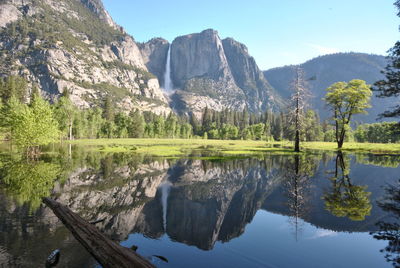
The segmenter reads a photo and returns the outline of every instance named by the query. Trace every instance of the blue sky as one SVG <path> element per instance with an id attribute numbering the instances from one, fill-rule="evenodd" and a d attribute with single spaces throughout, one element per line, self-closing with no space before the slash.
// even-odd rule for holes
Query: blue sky
<path id="1" fill-rule="evenodd" d="M 103 0 L 105 7 L 117 23 L 122 26 L 139 42 L 144 42 L 154 37 L 162 37 L 170 41 L 178 36 L 198 32 L 210 28 L 217 30 L 222 38 L 231 37 L 245 44 L 261 69 L 266 69 L 291 64 L 301 63 L 317 56 L 337 52 L 346 52 L 353 51 L 380 54 L 385 55 L 387 50 L 400 38 L 398 28 L 400 20 L 396 15 L 396 10 L 393 4 L 394 0 L 246 0 L 168 0 Z"/>

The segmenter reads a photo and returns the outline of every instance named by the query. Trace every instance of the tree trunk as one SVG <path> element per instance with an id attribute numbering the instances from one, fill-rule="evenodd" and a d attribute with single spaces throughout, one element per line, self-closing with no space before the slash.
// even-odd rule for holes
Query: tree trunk
<path id="1" fill-rule="evenodd" d="M 69 140 L 72 140 L 73 138 L 72 134 L 73 124 L 74 123 L 70 122 L 69 127 Z"/>
<path id="2" fill-rule="evenodd" d="M 155 266 L 132 250 L 124 247 L 110 240 L 93 225 L 89 223 L 73 212 L 67 207 L 49 198 L 44 198 L 43 201 L 63 223 L 71 232 L 74 236 L 86 249 L 99 263 L 101 265 L 106 268 L 110 267 L 111 268 L 117 267 L 122 268 L 154 268 Z"/>
<path id="3" fill-rule="evenodd" d="M 299 130 L 296 130 L 295 143 L 295 152 L 300 152 L 300 135 Z"/>

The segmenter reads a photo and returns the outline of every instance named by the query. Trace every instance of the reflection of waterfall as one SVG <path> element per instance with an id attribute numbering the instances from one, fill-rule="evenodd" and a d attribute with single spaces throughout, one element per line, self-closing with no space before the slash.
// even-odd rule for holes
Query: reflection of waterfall
<path id="1" fill-rule="evenodd" d="M 165 70 L 164 79 L 164 89 L 166 93 L 172 93 L 173 89 L 173 84 L 171 78 L 171 44 L 168 49 L 167 58 Z"/>
<path id="2" fill-rule="evenodd" d="M 161 192 L 161 202 L 163 210 L 163 226 L 165 231 L 166 231 L 167 219 L 167 212 L 168 198 L 172 185 L 169 181 L 165 181 L 167 182 L 163 182 L 160 186 Z"/>

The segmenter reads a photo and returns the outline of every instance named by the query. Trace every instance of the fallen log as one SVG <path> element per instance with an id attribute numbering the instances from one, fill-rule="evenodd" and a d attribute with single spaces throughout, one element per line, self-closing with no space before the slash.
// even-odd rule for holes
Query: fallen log
<path id="1" fill-rule="evenodd" d="M 44 198 L 43 201 L 54 213 L 72 233 L 73 235 L 100 264 L 105 268 L 116 268 L 114 267 L 123 268 L 153 268 L 156 267 L 147 260 L 132 250 L 124 247 L 112 241 L 103 234 L 93 225 L 89 223 L 65 206 L 56 201 L 49 198 Z"/>

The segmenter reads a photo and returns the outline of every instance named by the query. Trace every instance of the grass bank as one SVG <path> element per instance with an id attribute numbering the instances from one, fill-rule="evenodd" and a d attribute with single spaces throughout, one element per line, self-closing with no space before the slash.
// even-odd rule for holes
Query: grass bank
<path id="1" fill-rule="evenodd" d="M 274 153 L 289 154 L 293 153 L 293 142 L 271 142 L 243 140 L 213 140 L 191 139 L 94 139 L 92 140 L 78 140 L 70 142 L 73 144 L 87 146 L 92 149 L 104 152 L 133 152 L 161 156 L 178 156 L 200 151 L 204 152 L 208 151 L 211 153 L 233 155 L 250 155 L 268 153 Z M 380 154 L 400 154 L 400 144 L 383 144 L 361 143 L 345 143 L 343 151 Z M 313 150 L 336 151 L 337 147 L 336 143 L 324 142 L 303 142 L 301 145 L 303 151 Z"/>

